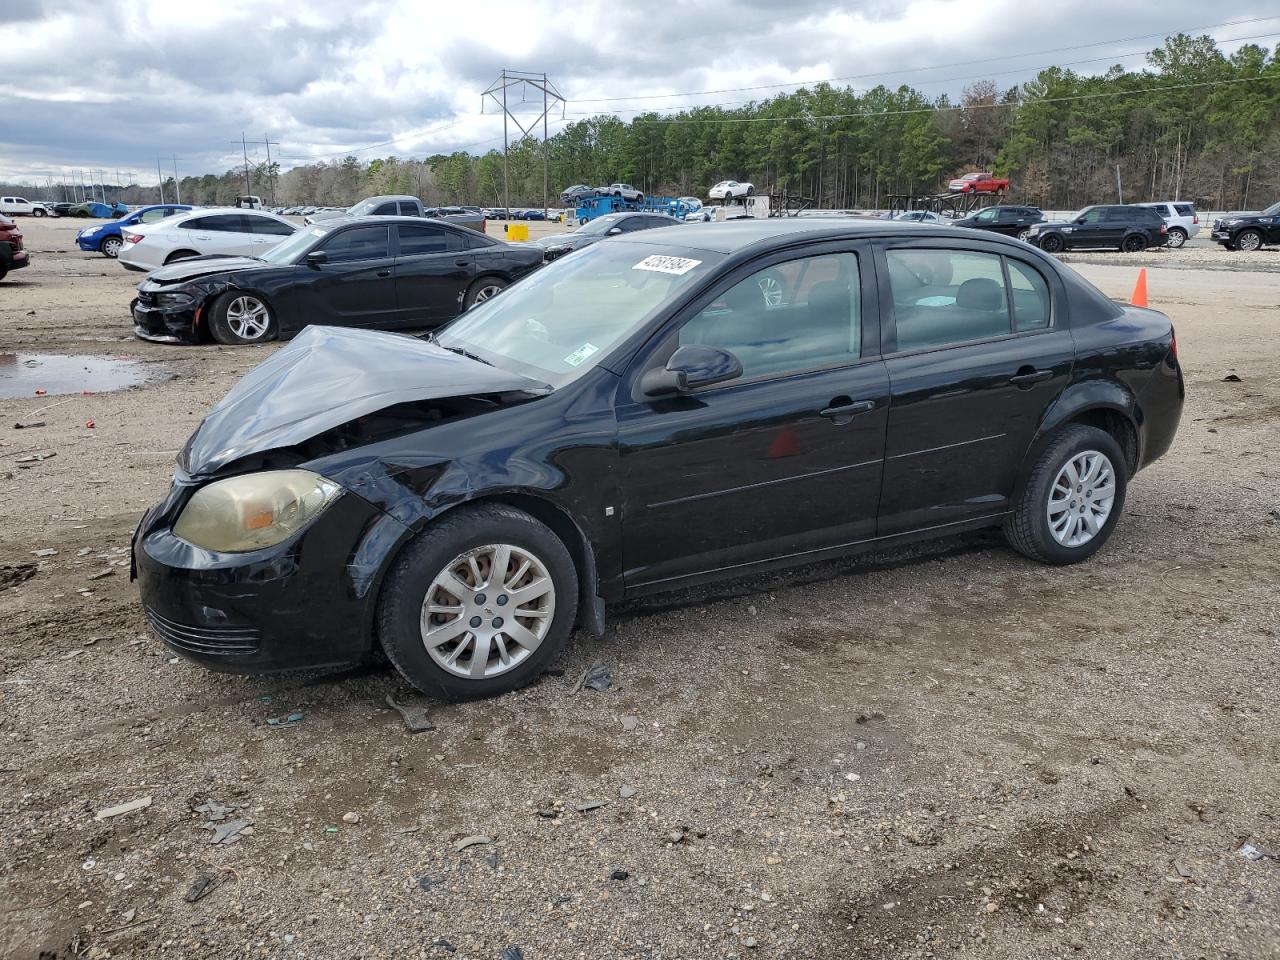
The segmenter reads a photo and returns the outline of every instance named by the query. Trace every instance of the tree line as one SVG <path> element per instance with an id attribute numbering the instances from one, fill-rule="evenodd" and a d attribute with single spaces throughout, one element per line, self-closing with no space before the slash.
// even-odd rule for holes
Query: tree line
<path id="1" fill-rule="evenodd" d="M 1249 44 L 1226 56 L 1211 37 L 1179 34 L 1149 53 L 1144 69 L 1126 70 L 1118 66 L 1095 76 L 1051 66 L 1027 82 L 1002 90 L 992 81 L 974 82 L 954 101 L 905 86 L 866 90 L 822 84 L 743 104 L 698 106 L 675 113 L 644 112 L 627 121 L 606 114 L 571 121 L 545 143 L 552 205 L 567 184 L 628 182 L 650 194 L 703 196 L 718 179 L 753 181 L 758 192 L 809 197 L 821 208 L 882 209 L 891 195 L 942 193 L 947 180 L 974 169 L 1011 177 L 1010 199 L 1054 209 L 1072 209 L 1098 202 L 1186 199 L 1208 209 L 1259 207 L 1280 198 L 1280 51 Z M 353 156 L 281 171 L 276 163 L 251 170 L 251 192 L 275 197 L 277 204 L 348 205 L 367 195 L 414 194 L 430 205 L 541 206 L 543 202 L 543 143 L 527 138 L 510 146 L 504 179 L 502 152 L 437 154 L 423 159 L 388 157 L 365 162 Z M 245 190 L 244 169 L 180 180 L 182 200 L 200 204 L 226 204 Z"/>

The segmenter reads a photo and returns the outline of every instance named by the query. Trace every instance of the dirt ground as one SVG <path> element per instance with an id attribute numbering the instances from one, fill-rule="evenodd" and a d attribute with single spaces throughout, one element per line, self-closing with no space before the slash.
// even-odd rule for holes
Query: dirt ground
<path id="1" fill-rule="evenodd" d="M 984 534 L 613 609 L 606 639 L 574 638 L 554 672 L 528 690 L 483 703 L 432 708 L 435 730 L 411 735 L 384 697 L 403 688 L 389 670 L 373 668 L 336 676 L 226 677 L 171 657 L 147 632 L 126 566 L 130 534 L 142 511 L 166 489 L 174 455 L 203 414 L 266 350 L 168 347 L 132 340 L 126 307 L 139 276 L 73 246 L 74 221 L 23 222 L 34 264 L 0 284 L 0 351 L 137 358 L 152 379 L 128 391 L 0 399 L 0 957 L 561 958 L 1256 958 L 1280 956 L 1280 859 L 1245 857 L 1242 842 L 1280 854 L 1280 590 L 1280 450 L 1279 251 L 1209 265 L 1169 252 L 1148 272 L 1151 303 L 1174 318 L 1189 397 L 1178 440 L 1167 456 L 1135 479 L 1116 537 L 1092 562 L 1062 570 L 1035 565 Z M 1077 267 L 1111 296 L 1129 295 L 1134 261 L 1094 254 Z M 609 691 L 574 690 L 584 670 L 599 660 L 613 675 Z M 216 827 L 251 821 L 235 843 L 211 845 Z M 149 807 L 97 820 L 103 808 L 145 798 Z M 0 367 L 0 380 L 24 367 L 21 355 Z"/>

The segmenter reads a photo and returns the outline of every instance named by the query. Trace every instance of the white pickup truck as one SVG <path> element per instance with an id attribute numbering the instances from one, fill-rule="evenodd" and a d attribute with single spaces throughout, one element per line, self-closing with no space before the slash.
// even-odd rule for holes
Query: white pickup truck
<path id="1" fill-rule="evenodd" d="M 3 196 L 0 200 L 0 214 L 11 216 L 28 216 L 42 217 L 51 215 L 49 208 L 42 202 L 29 201 L 23 197 Z"/>

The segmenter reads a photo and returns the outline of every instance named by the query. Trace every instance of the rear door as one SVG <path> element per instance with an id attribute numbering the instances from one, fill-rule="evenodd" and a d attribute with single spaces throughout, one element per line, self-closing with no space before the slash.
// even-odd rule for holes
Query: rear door
<path id="1" fill-rule="evenodd" d="M 186 232 L 191 246 L 202 255 L 244 255 L 252 246 L 252 236 L 245 232 L 247 227 L 240 214 L 215 214 L 196 218 L 186 224 Z M 187 245 L 179 242 L 179 246 Z"/>
<path id="2" fill-rule="evenodd" d="M 467 250 L 463 237 L 453 230 L 438 224 L 424 222 L 395 225 L 399 246 L 396 261 L 396 293 L 398 322 L 406 326 L 433 326 L 460 313 L 462 297 L 475 274 L 475 255 Z"/>
<path id="3" fill-rule="evenodd" d="M 397 322 L 394 262 L 391 252 L 391 228 L 384 223 L 349 227 L 329 235 L 316 249 L 325 252 L 326 262 L 305 267 L 316 274 L 305 288 L 309 307 L 300 312 L 302 317 L 313 316 L 316 322 L 354 326 L 394 326 Z"/>
<path id="4" fill-rule="evenodd" d="M 891 392 L 878 534 L 882 536 L 957 524 L 1007 512 L 1019 467 L 1045 410 L 1068 384 L 1075 346 L 1066 324 L 1065 295 L 1056 276 L 1036 265 L 1037 261 L 980 244 L 907 239 L 883 242 L 878 249 L 884 348 Z"/>
<path id="5" fill-rule="evenodd" d="M 270 249 L 295 232 L 295 227 L 289 223 L 276 220 L 270 217 L 245 214 L 244 219 L 254 237 L 253 244 L 254 248 L 250 255 L 257 256 Z"/>

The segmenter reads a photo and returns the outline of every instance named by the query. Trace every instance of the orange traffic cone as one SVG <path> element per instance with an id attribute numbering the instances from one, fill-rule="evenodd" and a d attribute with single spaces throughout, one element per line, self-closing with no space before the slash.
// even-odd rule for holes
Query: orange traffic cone
<path id="1" fill-rule="evenodd" d="M 1131 298 L 1130 304 L 1144 308 L 1148 307 L 1147 284 L 1147 273 L 1146 268 L 1141 268 Z"/>

